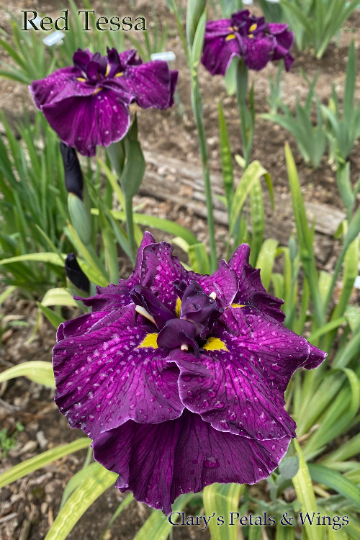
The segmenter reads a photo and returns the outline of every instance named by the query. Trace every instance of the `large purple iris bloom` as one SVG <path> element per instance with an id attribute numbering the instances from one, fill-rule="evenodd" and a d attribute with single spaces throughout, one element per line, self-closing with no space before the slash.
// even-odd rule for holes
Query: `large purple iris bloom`
<path id="1" fill-rule="evenodd" d="M 263 17 L 256 17 L 250 14 L 248 10 L 241 10 L 231 15 L 231 19 L 225 19 L 214 21 L 209 21 L 206 25 L 203 53 L 201 61 L 212 75 L 224 75 L 234 56 L 242 58 L 249 69 L 260 70 L 264 68 L 269 61 L 284 59 L 286 69 L 289 70 L 294 60 L 290 52 L 294 39 L 293 33 L 288 29 L 288 25 L 277 23 L 267 23 Z"/>
<path id="2" fill-rule="evenodd" d="M 134 50 L 129 50 L 119 54 L 115 49 L 108 50 L 107 56 L 102 56 L 98 53 L 93 54 L 88 50 L 79 49 L 73 56 L 74 66 L 59 69 L 44 79 L 32 82 L 30 88 L 35 104 L 43 113 L 51 126 L 68 146 L 74 147 L 85 156 L 94 156 L 97 145 L 106 146 L 123 138 L 128 130 L 130 122 L 129 105 L 134 101 L 143 109 L 152 108 L 165 109 L 173 105 L 173 97 L 177 81 L 178 71 L 170 71 L 166 61 L 155 61 L 143 63 Z"/>
<path id="3" fill-rule="evenodd" d="M 196 492 L 212 482 L 254 483 L 268 476 L 277 467 L 295 433 L 295 423 L 284 409 L 284 392 L 293 373 L 299 367 L 316 368 L 327 355 L 283 326 L 282 301 L 267 294 L 260 281 L 260 272 L 249 265 L 249 246 L 241 245 L 227 264 L 224 260 L 212 277 L 185 271 L 167 243 L 155 243 L 151 234 L 146 233 L 138 253 L 135 269 L 130 277 L 106 288 L 98 287 L 97 295 L 83 300 L 84 304 L 92 307 L 92 312 L 61 324 L 58 330 L 53 362 L 57 390 L 55 400 L 72 427 L 81 429 L 93 439 L 94 458 L 104 466 L 119 475 L 116 485 L 121 491 L 132 490 L 136 499 L 169 513 L 173 502 L 181 493 Z"/>

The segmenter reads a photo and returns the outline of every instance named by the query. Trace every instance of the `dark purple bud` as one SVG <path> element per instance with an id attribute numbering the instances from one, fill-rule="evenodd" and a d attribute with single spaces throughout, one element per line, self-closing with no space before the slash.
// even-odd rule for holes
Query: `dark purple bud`
<path id="1" fill-rule="evenodd" d="M 131 298 L 134 303 L 138 306 L 140 306 L 146 310 L 153 318 L 158 329 L 162 329 L 167 321 L 174 318 L 174 314 L 159 301 L 153 293 L 148 289 L 142 286 L 135 286 L 133 290 L 130 293 Z"/>
<path id="2" fill-rule="evenodd" d="M 62 156 L 64 168 L 65 178 L 65 185 L 68 193 L 72 193 L 78 196 L 82 201 L 83 197 L 83 178 L 82 173 L 77 155 L 75 149 L 68 146 L 64 143 L 60 141 L 60 148 Z"/>
<path id="3" fill-rule="evenodd" d="M 199 348 L 195 339 L 196 337 L 196 327 L 189 321 L 178 319 L 172 319 L 167 322 L 160 332 L 157 339 L 158 347 L 164 348 L 172 350 L 180 347 L 185 351 L 191 346 L 196 357 L 199 357 Z"/>
<path id="4" fill-rule="evenodd" d="M 76 256 L 72 253 L 67 255 L 65 262 L 65 268 L 67 277 L 73 285 L 84 292 L 89 293 L 90 291 L 90 284 L 89 280 L 80 267 L 76 258 Z"/>

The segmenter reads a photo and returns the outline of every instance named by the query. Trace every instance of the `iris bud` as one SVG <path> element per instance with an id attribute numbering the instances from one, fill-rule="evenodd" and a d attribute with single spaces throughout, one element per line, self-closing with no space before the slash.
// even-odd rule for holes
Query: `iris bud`
<path id="1" fill-rule="evenodd" d="M 82 173 L 77 155 L 75 149 L 68 146 L 65 143 L 61 142 L 60 147 L 61 152 L 63 161 L 65 177 L 65 185 L 68 192 L 77 195 L 82 201 L 83 197 L 83 178 Z"/>
<path id="2" fill-rule="evenodd" d="M 83 201 L 84 197 L 84 183 L 79 161 L 75 150 L 62 142 L 60 142 L 60 148 L 63 160 L 65 179 L 65 185 L 68 192 L 68 208 L 71 222 L 77 233 L 81 241 L 85 246 L 91 243 L 91 215 L 89 209 L 85 206 Z"/>
<path id="3" fill-rule="evenodd" d="M 205 9 L 206 5 L 206 0 L 188 0 L 187 6 L 186 29 L 187 40 L 190 47 L 192 47 L 197 27 L 200 19 Z"/>
<path id="4" fill-rule="evenodd" d="M 78 289 L 87 293 L 91 292 L 90 291 L 90 284 L 89 280 L 80 267 L 75 255 L 71 253 L 67 255 L 65 262 L 65 267 L 66 275 L 70 282 Z"/>

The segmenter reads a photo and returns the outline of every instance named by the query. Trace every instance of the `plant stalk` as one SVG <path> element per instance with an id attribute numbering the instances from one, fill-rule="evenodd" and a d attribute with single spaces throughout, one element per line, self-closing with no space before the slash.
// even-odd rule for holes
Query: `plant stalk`
<path id="1" fill-rule="evenodd" d="M 137 248 L 135 239 L 134 228 L 133 216 L 132 201 L 132 197 L 126 196 L 125 194 L 125 209 L 127 229 L 128 240 L 131 253 L 131 260 L 133 264 L 135 264 Z"/>

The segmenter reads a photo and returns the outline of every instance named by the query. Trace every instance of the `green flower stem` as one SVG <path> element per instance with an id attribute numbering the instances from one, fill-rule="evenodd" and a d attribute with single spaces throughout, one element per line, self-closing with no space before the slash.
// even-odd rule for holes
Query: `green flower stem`
<path id="1" fill-rule="evenodd" d="M 240 125 L 243 150 L 243 156 L 245 160 L 245 164 L 244 171 L 248 166 L 250 161 L 253 137 L 253 121 L 252 114 L 249 110 L 246 104 L 247 91 L 248 87 L 248 70 L 243 61 L 241 60 L 237 64 L 236 85 L 236 94 L 241 127 Z"/>
<path id="2" fill-rule="evenodd" d="M 132 197 L 125 195 L 125 212 L 126 216 L 127 232 L 129 244 L 131 252 L 131 260 L 133 264 L 135 264 L 137 248 L 134 231 L 133 211 L 132 204 Z"/>
<path id="3" fill-rule="evenodd" d="M 215 272 L 218 266 L 216 252 L 215 231 L 213 211 L 213 206 L 209 164 L 207 146 L 202 111 L 202 103 L 198 83 L 197 74 L 193 73 L 192 80 L 192 92 L 191 96 L 192 100 L 192 106 L 195 118 L 197 128 L 202 166 L 205 188 L 209 237 L 210 249 L 210 273 Z"/>

